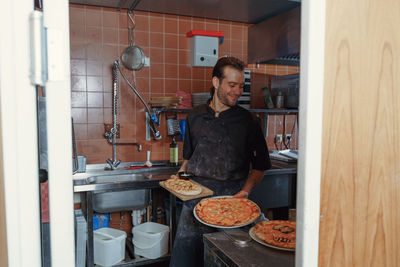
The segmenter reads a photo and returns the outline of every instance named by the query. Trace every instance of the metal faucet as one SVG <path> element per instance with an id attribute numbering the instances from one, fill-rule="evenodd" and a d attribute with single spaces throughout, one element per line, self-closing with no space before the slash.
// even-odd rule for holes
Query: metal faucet
<path id="1" fill-rule="evenodd" d="M 111 132 L 105 132 L 105 136 L 110 144 L 112 144 L 113 148 L 112 160 L 111 158 L 106 161 L 109 165 L 111 167 L 106 169 L 115 170 L 121 162 L 121 160 L 117 160 L 116 151 L 116 146 L 119 145 L 134 145 L 138 146 L 139 153 L 142 149 L 142 145 L 139 143 L 133 142 L 135 143 L 118 143 L 116 142 L 118 129 L 117 128 L 117 100 L 118 96 L 117 91 L 117 64 L 114 64 L 113 71 L 113 126 L 110 131 Z"/>

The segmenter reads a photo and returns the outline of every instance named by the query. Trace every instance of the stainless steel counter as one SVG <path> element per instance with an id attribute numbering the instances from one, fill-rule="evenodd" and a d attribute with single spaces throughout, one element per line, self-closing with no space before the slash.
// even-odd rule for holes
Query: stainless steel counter
<path id="1" fill-rule="evenodd" d="M 214 267 L 219 266 L 244 267 L 250 266 L 253 267 L 291 267 L 295 266 L 295 253 L 293 252 L 279 250 L 261 245 L 253 240 L 248 243 L 247 246 L 241 246 L 236 244 L 223 232 L 212 233 L 203 235 L 204 247 L 204 266 Z"/>

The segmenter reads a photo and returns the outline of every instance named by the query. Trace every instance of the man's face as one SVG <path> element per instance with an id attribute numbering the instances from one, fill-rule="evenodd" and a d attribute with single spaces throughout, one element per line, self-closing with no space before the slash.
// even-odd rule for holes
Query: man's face
<path id="1" fill-rule="evenodd" d="M 218 86 L 216 90 L 217 97 L 218 97 L 221 103 L 230 107 L 234 106 L 239 98 L 243 92 L 244 80 L 244 73 L 236 69 L 229 66 L 225 66 L 224 71 L 223 70 L 224 76 L 220 81 L 218 78 L 214 77 L 218 82 Z"/>

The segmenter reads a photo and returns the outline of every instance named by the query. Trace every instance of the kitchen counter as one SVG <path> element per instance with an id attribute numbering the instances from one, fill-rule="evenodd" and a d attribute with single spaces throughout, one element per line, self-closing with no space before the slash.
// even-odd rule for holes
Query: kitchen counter
<path id="1" fill-rule="evenodd" d="M 295 266 L 295 252 L 284 251 L 264 246 L 253 240 L 248 243 L 247 246 L 241 246 L 236 244 L 223 232 L 212 233 L 203 235 L 205 259 L 204 265 L 209 267 L 220 266 L 243 267 L 251 266 L 252 267 L 291 267 Z"/>
<path id="2" fill-rule="evenodd" d="M 145 163 L 138 162 L 134 163 L 121 163 L 119 167 L 115 170 L 105 170 L 106 164 L 96 164 L 88 165 L 85 173 L 78 173 L 73 175 L 74 185 L 74 192 L 84 194 L 83 206 L 85 215 L 87 219 L 88 233 L 88 259 L 87 266 L 93 266 L 93 209 L 92 205 L 93 199 L 93 194 L 103 192 L 134 190 L 159 188 L 159 181 L 169 179 L 170 175 L 176 173 L 180 167 L 173 167 L 159 166 L 166 162 L 155 162 L 154 167 L 150 168 L 145 167 L 140 169 L 130 170 L 124 168 L 127 166 L 140 166 Z M 293 164 L 271 160 L 273 167 L 265 172 L 263 181 L 254 189 L 249 198 L 258 203 L 262 209 L 271 206 L 269 199 L 272 196 L 275 202 L 280 198 L 274 195 L 266 196 L 265 193 L 269 190 L 283 190 L 282 200 L 279 204 L 273 203 L 276 206 L 282 205 L 293 206 L 293 202 L 295 191 L 296 164 Z M 175 212 L 176 199 L 174 195 L 170 194 L 170 209 L 171 213 L 170 220 L 170 225 L 171 229 L 170 234 L 170 246 L 172 246 L 176 226 L 175 219 Z M 280 185 L 277 187 L 271 186 L 271 182 Z M 133 177 L 131 180 L 129 176 Z"/>

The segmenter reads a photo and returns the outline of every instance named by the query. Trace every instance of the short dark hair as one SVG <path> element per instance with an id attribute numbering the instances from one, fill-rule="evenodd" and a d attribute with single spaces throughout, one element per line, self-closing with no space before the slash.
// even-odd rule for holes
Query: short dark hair
<path id="1" fill-rule="evenodd" d="M 240 60 L 234 57 L 230 57 L 226 56 L 224 57 L 219 58 L 213 69 L 212 76 L 213 77 L 211 78 L 216 77 L 221 81 L 224 77 L 224 69 L 226 66 L 230 66 L 235 69 L 239 71 L 244 71 L 244 63 Z M 212 98 L 213 97 L 215 90 L 214 86 L 212 86 L 210 90 L 210 94 Z"/>

